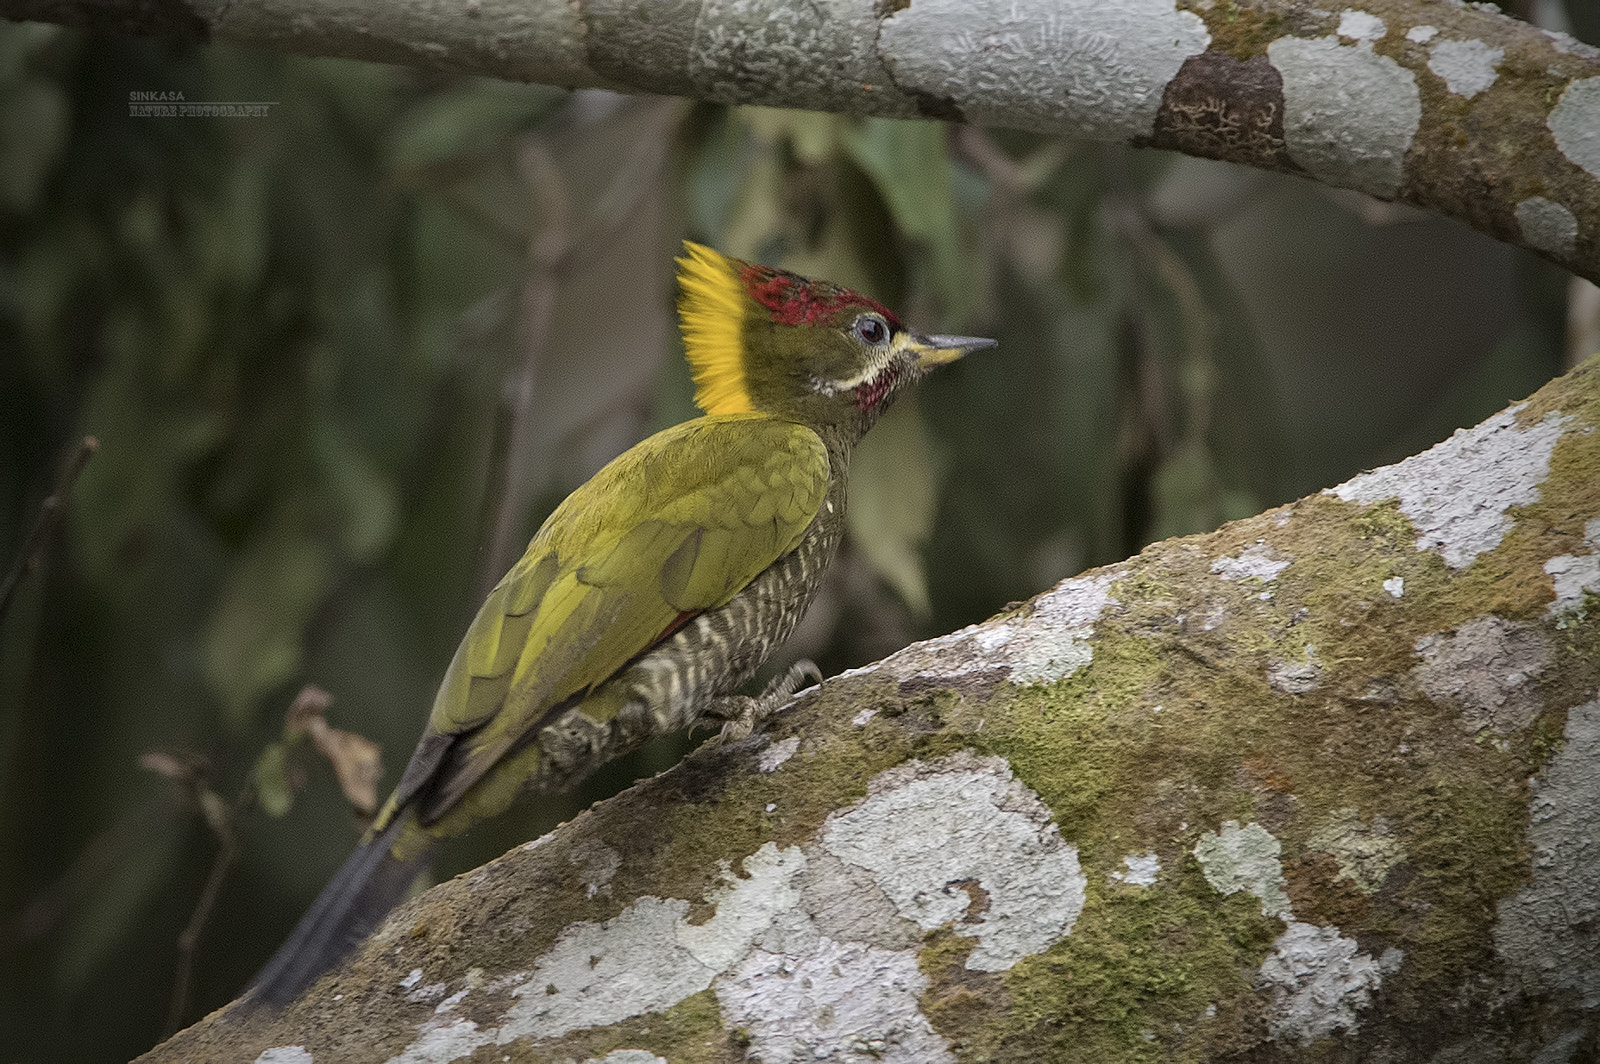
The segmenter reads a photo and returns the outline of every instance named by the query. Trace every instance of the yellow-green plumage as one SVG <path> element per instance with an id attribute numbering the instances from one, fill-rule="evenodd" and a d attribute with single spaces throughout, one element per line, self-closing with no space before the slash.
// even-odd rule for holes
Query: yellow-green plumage
<path id="1" fill-rule="evenodd" d="M 798 624 L 843 533 L 849 451 L 901 388 L 934 366 L 992 342 L 912 333 L 877 304 L 844 288 L 724 257 L 689 244 L 681 276 L 684 335 L 705 416 L 658 433 L 616 458 L 552 512 L 516 565 L 487 597 L 449 665 L 417 749 L 366 837 L 254 983 L 251 998 L 274 1006 L 285 1004 L 341 958 L 401 898 L 436 842 L 504 810 L 521 790 L 559 791 L 647 738 L 710 720 L 741 732 L 772 706 L 733 694 Z"/>
<path id="2" fill-rule="evenodd" d="M 616 706 L 604 699 L 592 707 L 583 699 L 667 633 L 680 616 L 722 606 L 780 557 L 794 549 L 822 505 L 829 481 L 828 453 L 816 432 L 802 425 L 755 413 L 706 416 L 658 433 L 615 460 L 565 500 L 535 536 L 524 556 L 491 593 L 460 645 L 437 695 L 419 753 L 439 736 L 466 736 L 449 777 L 421 800 L 419 832 L 460 799 L 531 731 L 549 724 L 553 709 L 582 713 L 602 724 L 615 715 Z M 426 780 L 401 783 L 374 823 L 373 832 L 382 832 L 398 807 L 410 801 Z M 489 787 L 490 807 L 507 788 Z M 486 807 L 474 819 L 500 810 Z M 397 847 L 418 844 L 404 837 Z"/>

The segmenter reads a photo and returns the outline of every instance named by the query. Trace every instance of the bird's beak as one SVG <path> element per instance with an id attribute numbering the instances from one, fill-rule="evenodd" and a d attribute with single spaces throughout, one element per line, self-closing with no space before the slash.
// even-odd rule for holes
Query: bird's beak
<path id="1" fill-rule="evenodd" d="M 984 338 L 938 335 L 926 335 L 911 333 L 905 345 L 906 349 L 917 356 L 917 366 L 923 370 L 952 362 L 972 352 L 997 346 L 998 341 Z"/>

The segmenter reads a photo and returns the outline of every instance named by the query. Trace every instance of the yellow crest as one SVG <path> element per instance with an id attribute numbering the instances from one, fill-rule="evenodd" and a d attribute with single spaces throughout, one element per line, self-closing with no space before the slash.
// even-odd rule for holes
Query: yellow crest
<path id="1" fill-rule="evenodd" d="M 716 250 L 685 240 L 685 255 L 678 258 L 680 294 L 678 307 L 682 332 L 696 390 L 695 403 L 708 414 L 753 412 L 746 384 L 742 330 L 748 300 L 734 265 Z"/>

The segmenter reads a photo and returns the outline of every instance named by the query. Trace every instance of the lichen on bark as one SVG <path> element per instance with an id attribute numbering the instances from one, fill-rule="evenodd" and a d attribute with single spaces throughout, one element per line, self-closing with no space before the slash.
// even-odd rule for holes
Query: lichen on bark
<path id="1" fill-rule="evenodd" d="M 1316 495 L 1210 533 L 1154 545 L 1127 563 L 1071 580 L 987 623 L 905 651 L 804 694 L 761 737 L 707 751 L 399 911 L 347 967 L 279 1016 L 219 1013 L 147 1058 L 256 1061 L 264 1050 L 301 1047 L 319 1061 L 448 1060 L 491 1051 L 539 1061 L 599 1059 L 624 1052 L 704 1062 L 861 1052 L 885 1061 L 1224 1058 L 1408 1061 L 1489 1044 L 1513 1060 L 1593 1039 L 1593 914 L 1582 905 L 1600 871 L 1581 842 L 1600 802 L 1593 762 L 1600 677 L 1600 594 L 1555 613 L 1550 558 L 1592 556 L 1591 522 L 1600 517 L 1600 357 L 1484 426 L 1349 489 Z M 1543 457 L 1465 487 L 1447 471 L 1537 444 Z"/>

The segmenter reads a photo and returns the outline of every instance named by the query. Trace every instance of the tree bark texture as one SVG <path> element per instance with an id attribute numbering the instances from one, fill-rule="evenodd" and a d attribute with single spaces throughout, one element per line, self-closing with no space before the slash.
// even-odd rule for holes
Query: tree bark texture
<path id="1" fill-rule="evenodd" d="M 1129 561 L 1083 574 L 982 624 L 918 645 L 804 693 L 761 734 L 735 746 L 708 749 L 500 859 L 437 887 L 398 911 L 344 968 L 279 1015 L 225 1008 L 148 1054 L 146 1062 L 687 1062 L 875 1060 L 912 1064 L 979 1061 L 1583 1061 L 1600 1051 L 1600 465 L 1600 355 L 1523 402 L 1413 458 L 1213 533 L 1157 543 Z"/>
<path id="2" fill-rule="evenodd" d="M 1506 242 L 1527 247 L 1600 284 L 1600 50 L 1501 15 L 1492 7 L 1447 0 L 1359 0 L 1359 6 L 1317 5 L 1295 0 L 448 0 L 0 0 L 4 17 L 70 23 L 103 22 L 138 30 L 248 43 L 312 55 L 351 57 L 547 83 L 891 117 L 930 117 L 1159 147 L 1303 176 L 1448 214 Z"/>

